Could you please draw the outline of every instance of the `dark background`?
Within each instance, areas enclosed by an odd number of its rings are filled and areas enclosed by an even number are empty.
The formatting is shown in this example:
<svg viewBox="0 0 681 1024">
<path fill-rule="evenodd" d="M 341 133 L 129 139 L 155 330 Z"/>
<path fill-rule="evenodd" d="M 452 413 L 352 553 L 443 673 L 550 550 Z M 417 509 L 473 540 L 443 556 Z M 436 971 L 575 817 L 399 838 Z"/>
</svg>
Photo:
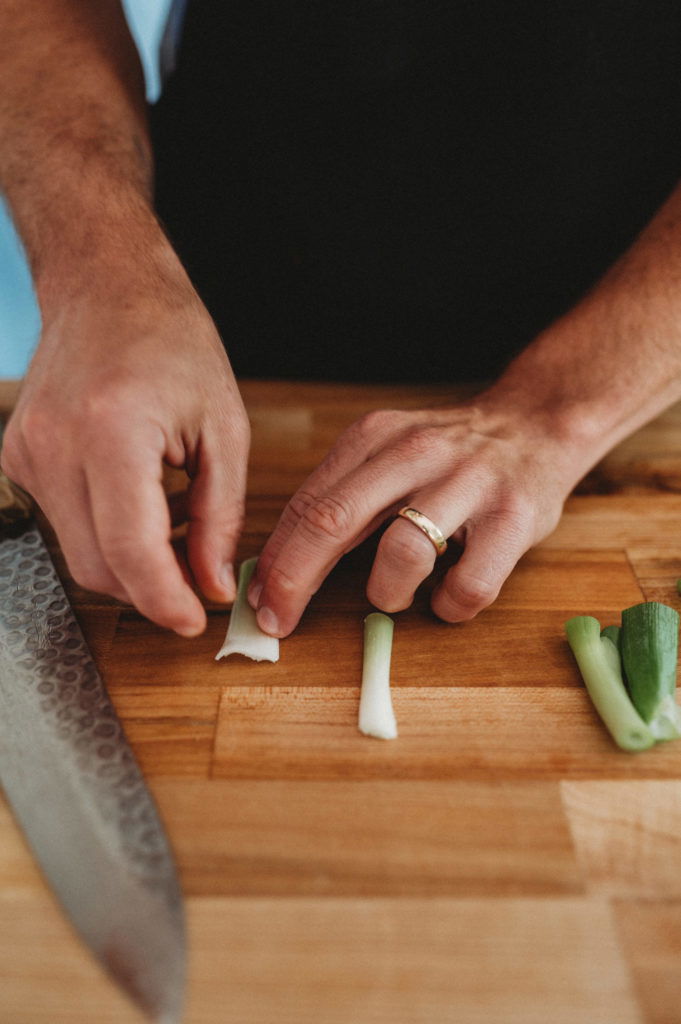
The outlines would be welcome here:
<svg viewBox="0 0 681 1024">
<path fill-rule="evenodd" d="M 190 0 L 178 67 L 151 116 L 157 159 L 157 204 L 160 216 L 220 330 L 238 375 L 349 380 L 456 380 L 489 377 L 551 320 L 575 302 L 632 240 L 676 183 L 681 167 L 681 6 L 678 2 L 504 3 L 481 0 L 222 0 Z"/>
</svg>

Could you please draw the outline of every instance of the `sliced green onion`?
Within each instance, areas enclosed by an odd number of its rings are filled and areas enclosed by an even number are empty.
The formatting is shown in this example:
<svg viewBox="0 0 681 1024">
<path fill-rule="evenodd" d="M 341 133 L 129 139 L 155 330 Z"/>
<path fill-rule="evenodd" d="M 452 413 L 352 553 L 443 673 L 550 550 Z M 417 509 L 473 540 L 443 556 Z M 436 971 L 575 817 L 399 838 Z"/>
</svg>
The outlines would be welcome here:
<svg viewBox="0 0 681 1024">
<path fill-rule="evenodd" d="M 364 621 L 364 644 L 363 667 L 359 712 L 359 731 L 366 735 L 387 740 L 397 738 L 397 727 L 392 705 L 390 689 L 390 665 L 394 625 L 393 620 L 383 613 L 370 613 Z"/>
<path fill-rule="evenodd" d="M 621 627 L 617 625 L 608 625 L 601 630 L 601 637 L 606 637 L 611 640 L 619 652 L 621 639 Z"/>
<path fill-rule="evenodd" d="M 676 610 L 658 601 L 640 603 L 624 610 L 622 616 L 621 651 L 625 683 L 633 704 L 643 720 L 647 722 L 657 739 L 672 739 L 681 737 L 681 711 L 675 702 L 679 623 L 679 616 Z"/>
<path fill-rule="evenodd" d="M 569 643 L 594 706 L 618 746 L 627 751 L 637 751 L 647 749 L 655 743 L 655 737 L 632 703 L 626 690 L 622 676 L 620 656 L 616 646 L 608 636 L 602 638 L 600 634 L 600 623 L 593 616 L 576 616 L 568 621 L 565 626 Z"/>
<path fill-rule="evenodd" d="M 225 641 L 216 656 L 216 660 L 235 653 L 242 654 L 256 661 L 265 661 L 275 662 L 279 660 L 279 640 L 261 630 L 257 622 L 256 615 L 247 600 L 247 589 L 258 559 L 254 557 L 243 562 L 240 567 L 237 594 L 231 613 Z"/>
</svg>

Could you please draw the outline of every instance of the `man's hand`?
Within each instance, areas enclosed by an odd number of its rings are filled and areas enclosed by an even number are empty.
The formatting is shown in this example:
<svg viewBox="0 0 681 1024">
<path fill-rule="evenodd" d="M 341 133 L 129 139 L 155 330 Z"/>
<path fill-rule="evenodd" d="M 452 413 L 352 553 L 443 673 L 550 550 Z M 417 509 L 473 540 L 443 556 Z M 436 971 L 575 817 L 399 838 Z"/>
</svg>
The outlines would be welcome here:
<svg viewBox="0 0 681 1024">
<path fill-rule="evenodd" d="M 189 498 L 188 569 L 201 591 L 212 600 L 230 600 L 235 592 L 231 563 L 242 516 L 248 443 L 247 419 L 220 338 L 152 212 L 153 171 L 141 66 L 119 0 L 42 0 L 38 4 L 4 0 L 0 7 L 0 185 L 8 200 L 31 263 L 44 331 L 5 437 L 1 462 L 7 474 L 36 498 L 55 528 L 72 574 L 82 585 L 131 602 L 154 621 L 189 636 L 202 631 L 206 615 L 170 545 L 170 516 L 161 483 L 162 463 L 186 467 L 192 479 Z"/>
<path fill-rule="evenodd" d="M 161 480 L 163 462 L 187 469 L 191 478 L 188 507 L 187 559 L 193 580 L 210 600 L 231 601 L 235 590 L 232 562 L 242 519 L 249 437 L 248 422 L 224 349 L 211 321 L 178 265 L 176 278 L 159 276 L 153 287 L 120 272 L 102 288 L 90 282 L 86 298 L 72 300 L 48 322 L 5 436 L 1 463 L 7 475 L 34 496 L 54 526 L 72 575 L 83 586 L 130 602 L 153 621 L 187 636 L 198 634 L 205 625 L 205 612 L 178 562 L 170 542 L 171 521 Z"/>
<path fill-rule="evenodd" d="M 310 598 L 339 558 L 406 504 L 420 510 L 463 545 L 462 556 L 433 593 L 432 607 L 446 621 L 468 619 L 491 602 L 520 556 L 555 527 L 565 498 L 580 478 L 619 441 L 681 397 L 681 190 L 679 186 L 633 245 L 579 304 L 541 333 L 509 366 L 497 382 L 472 401 L 447 411 L 372 413 L 350 428 L 290 502 L 262 554 L 249 596 L 264 630 L 283 637 L 294 628 Z M 430 541 L 410 522 L 397 518 L 382 535 L 368 584 L 368 598 L 380 608 L 392 612 L 409 606 L 417 586 L 432 570 L 436 554 Z"/>
<path fill-rule="evenodd" d="M 296 625 L 306 605 L 336 562 L 406 504 L 430 517 L 448 538 L 452 536 L 463 545 L 463 554 L 432 594 L 432 608 L 439 617 L 450 622 L 471 618 L 494 599 L 520 555 L 555 527 L 574 474 L 567 472 L 567 459 L 557 439 L 549 441 L 544 425 L 480 398 L 453 408 L 414 412 L 385 411 L 370 413 L 346 430 L 325 460 L 292 498 L 262 553 L 249 595 L 263 630 L 285 637 Z M 433 570 L 436 554 L 432 543 L 414 524 L 397 517 L 381 535 L 367 587 L 368 600 L 388 613 L 409 607 L 417 587 Z"/>
</svg>

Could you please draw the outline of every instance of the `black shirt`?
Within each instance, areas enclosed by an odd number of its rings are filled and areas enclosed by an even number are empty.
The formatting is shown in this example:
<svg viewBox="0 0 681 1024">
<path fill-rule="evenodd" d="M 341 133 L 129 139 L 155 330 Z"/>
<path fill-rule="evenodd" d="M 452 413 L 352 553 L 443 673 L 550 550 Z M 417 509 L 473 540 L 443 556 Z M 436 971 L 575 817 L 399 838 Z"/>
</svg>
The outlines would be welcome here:
<svg viewBox="0 0 681 1024">
<path fill-rule="evenodd" d="M 153 113 L 159 213 L 224 338 L 238 375 L 394 380 L 458 379 L 489 376 L 586 291 L 634 238 L 676 183 L 681 165 L 681 3 L 638 0 L 496 2 L 473 0 L 195 0 L 190 4 L 177 69 Z"/>
</svg>

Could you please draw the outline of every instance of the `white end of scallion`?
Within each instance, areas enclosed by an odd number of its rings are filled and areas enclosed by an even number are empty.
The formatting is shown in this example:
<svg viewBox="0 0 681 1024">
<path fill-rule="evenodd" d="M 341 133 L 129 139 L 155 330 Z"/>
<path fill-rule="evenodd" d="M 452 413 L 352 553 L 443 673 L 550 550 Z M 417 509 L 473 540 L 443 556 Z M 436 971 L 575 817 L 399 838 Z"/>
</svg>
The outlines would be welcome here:
<svg viewBox="0 0 681 1024">
<path fill-rule="evenodd" d="M 382 739 L 393 739 L 397 737 L 397 727 L 392 705 L 390 689 L 390 665 L 394 624 L 391 618 L 382 613 L 371 613 L 364 621 L 364 643 L 363 668 L 358 725 L 359 731 L 366 735 Z"/>
<path fill-rule="evenodd" d="M 216 660 L 238 653 L 257 661 L 266 661 L 275 662 L 279 660 L 279 639 L 263 632 L 258 625 L 256 615 L 247 600 L 247 590 L 258 559 L 254 557 L 243 562 L 240 567 L 237 594 L 231 613 L 225 641 L 216 656 Z"/>
</svg>

